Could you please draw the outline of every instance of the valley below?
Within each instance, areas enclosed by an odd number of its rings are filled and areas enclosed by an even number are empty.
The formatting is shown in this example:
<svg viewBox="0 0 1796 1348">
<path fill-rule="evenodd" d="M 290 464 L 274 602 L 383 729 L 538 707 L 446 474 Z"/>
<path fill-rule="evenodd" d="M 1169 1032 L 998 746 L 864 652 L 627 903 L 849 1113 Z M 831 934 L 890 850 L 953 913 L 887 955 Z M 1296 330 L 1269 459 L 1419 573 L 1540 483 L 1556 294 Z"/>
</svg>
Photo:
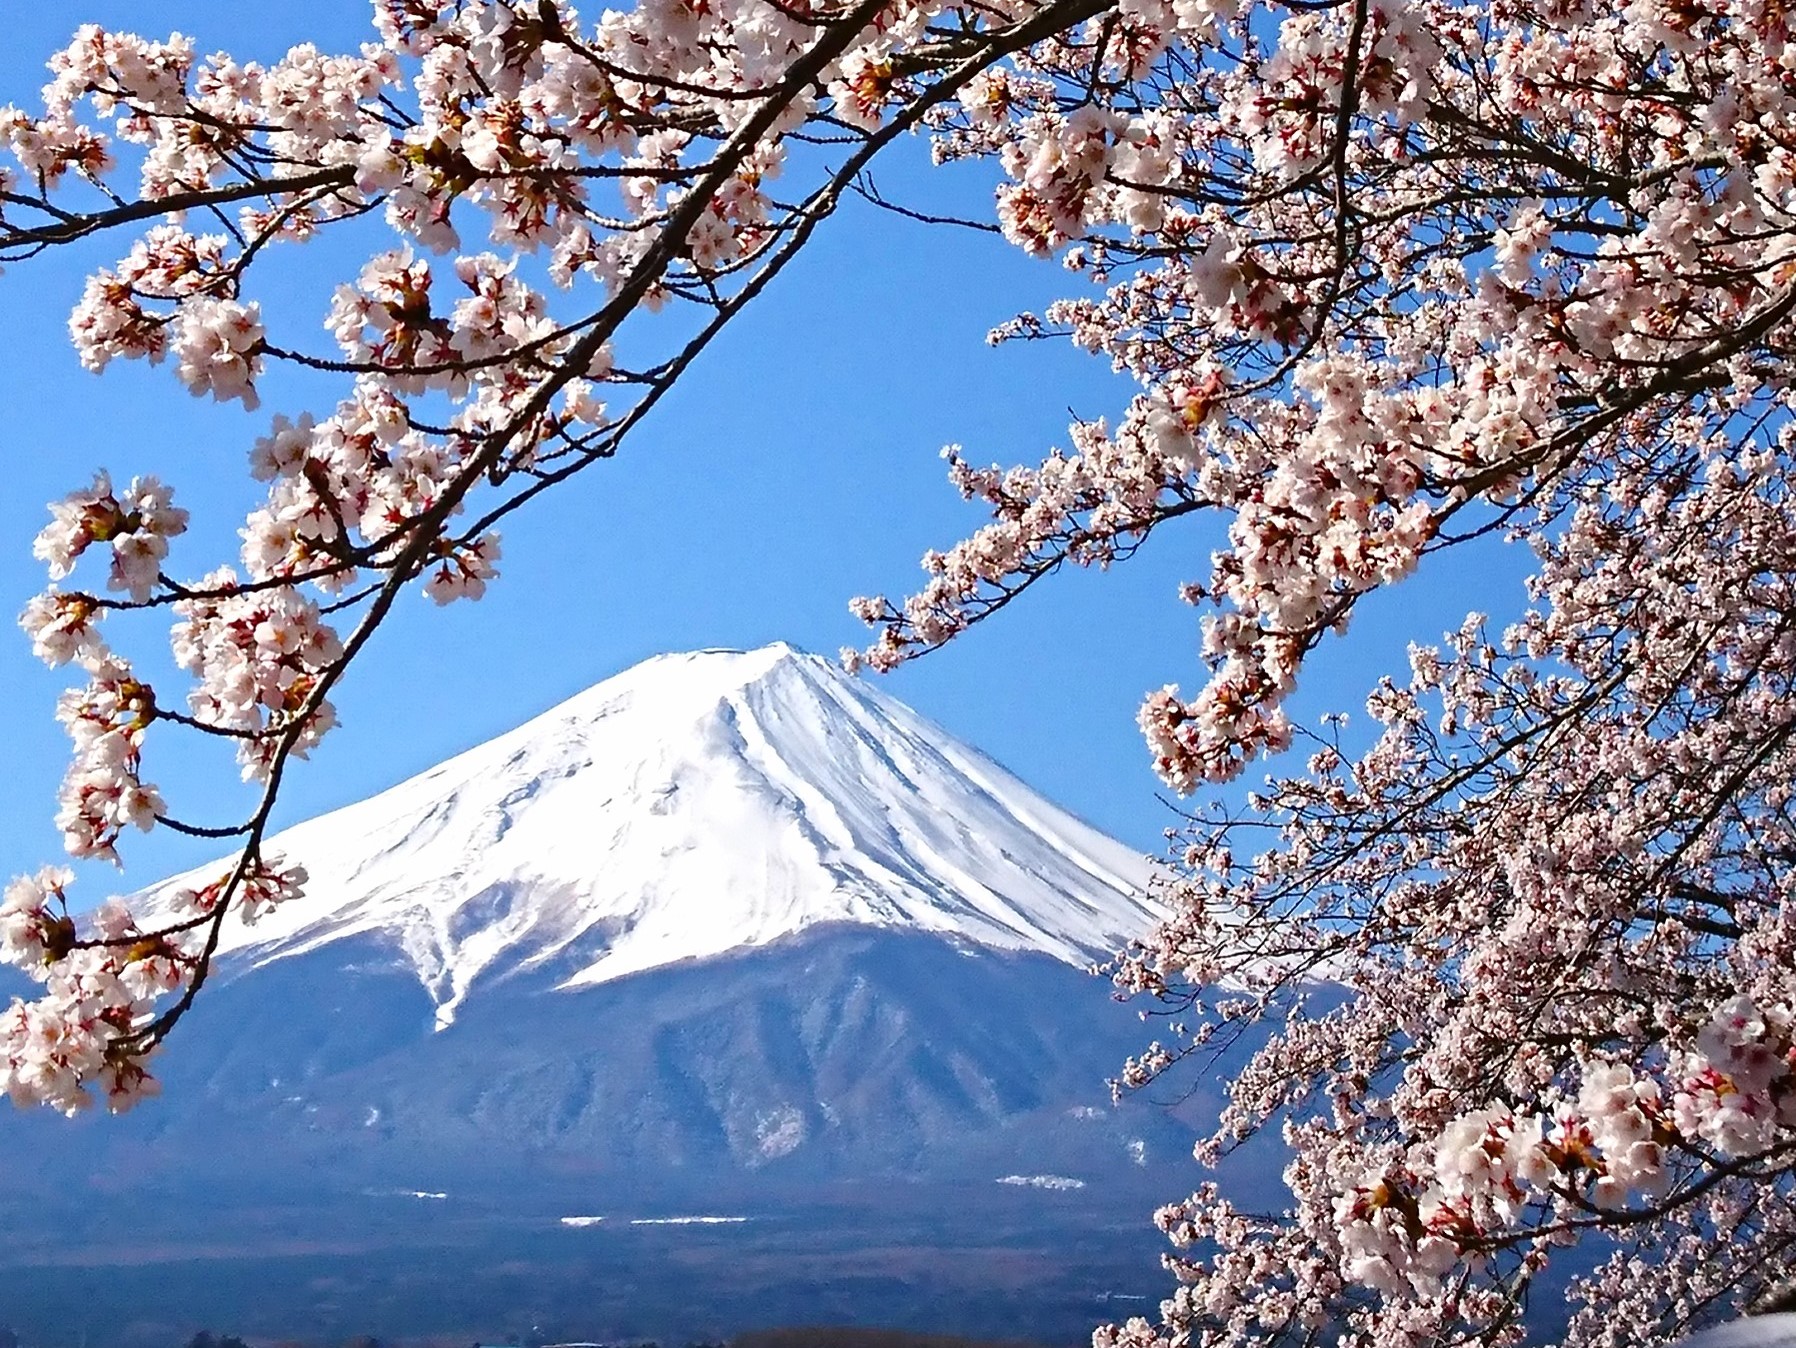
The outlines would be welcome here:
<svg viewBox="0 0 1796 1348">
<path fill-rule="evenodd" d="M 877 1193 L 846 1190 L 806 1206 L 752 1213 L 743 1223 L 632 1226 L 623 1214 L 592 1226 L 566 1227 L 541 1204 L 409 1199 L 335 1205 L 327 1210 L 271 1205 L 253 1212 L 119 1213 L 161 1222 L 137 1238 L 103 1231 L 0 1261 L 6 1321 L 32 1345 L 120 1344 L 127 1348 L 177 1348 L 201 1327 L 224 1328 L 253 1340 L 337 1343 L 363 1333 L 389 1342 L 428 1337 L 500 1343 L 510 1336 L 674 1343 L 726 1339 L 746 1330 L 788 1324 L 842 1324 L 1073 1345 L 1101 1321 L 1146 1312 L 1169 1287 L 1156 1256 L 1163 1243 L 1142 1208 L 1129 1221 L 1112 1199 L 1035 1190 L 981 1202 L 974 1223 L 950 1191 L 881 1186 Z"/>
</svg>

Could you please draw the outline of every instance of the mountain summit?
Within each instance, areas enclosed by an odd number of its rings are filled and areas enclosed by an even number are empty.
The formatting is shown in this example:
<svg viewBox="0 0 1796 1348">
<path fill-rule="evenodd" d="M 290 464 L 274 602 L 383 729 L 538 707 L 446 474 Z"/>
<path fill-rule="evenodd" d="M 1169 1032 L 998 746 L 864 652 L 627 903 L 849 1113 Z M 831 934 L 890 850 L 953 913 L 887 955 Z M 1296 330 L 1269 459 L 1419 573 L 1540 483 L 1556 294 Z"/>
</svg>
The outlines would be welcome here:
<svg viewBox="0 0 1796 1348">
<path fill-rule="evenodd" d="M 269 840 L 268 854 L 304 864 L 311 876 L 306 898 L 247 926 L 229 923 L 221 951 L 234 968 L 262 966 L 357 936 L 402 953 L 435 1003 L 438 1027 L 447 1026 L 474 991 L 528 973 L 570 990 L 665 966 L 763 946 L 826 924 L 908 930 L 972 948 L 1041 953 L 1072 965 L 1103 957 L 1151 925 L 1145 860 L 1044 799 L 992 760 L 831 662 L 780 643 L 752 651 L 712 650 L 656 657 L 614 676 L 521 726 L 374 797 L 291 828 Z M 212 878 L 207 867 L 158 890 Z"/>
</svg>

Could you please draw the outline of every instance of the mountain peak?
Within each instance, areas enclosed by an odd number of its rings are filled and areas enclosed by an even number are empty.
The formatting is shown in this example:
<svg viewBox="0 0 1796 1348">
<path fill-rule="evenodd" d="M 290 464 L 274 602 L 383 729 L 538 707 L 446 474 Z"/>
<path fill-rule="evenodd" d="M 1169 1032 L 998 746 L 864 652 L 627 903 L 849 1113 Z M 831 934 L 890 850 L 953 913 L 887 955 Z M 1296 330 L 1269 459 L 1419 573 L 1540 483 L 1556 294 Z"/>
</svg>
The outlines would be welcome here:
<svg viewBox="0 0 1796 1348">
<path fill-rule="evenodd" d="M 291 828 L 269 840 L 268 853 L 303 863 L 311 874 L 307 898 L 245 927 L 231 923 L 222 946 L 229 963 L 259 965 L 350 938 L 370 938 L 401 954 L 433 996 L 443 1026 L 477 987 L 532 973 L 564 989 L 588 986 L 682 961 L 722 957 L 831 923 L 916 930 L 963 946 L 1039 952 L 1076 965 L 1103 956 L 1151 925 L 1145 860 L 1042 798 L 993 761 L 830 661 L 779 641 L 752 651 L 708 650 L 651 657 L 515 729 L 369 799 Z M 214 867 L 157 888 L 191 884 Z"/>
<path fill-rule="evenodd" d="M 537 719 L 542 720 L 565 710 L 576 714 L 588 708 L 609 704 L 625 696 L 647 696 L 669 704 L 683 700 L 701 702 L 712 694 L 725 695 L 735 689 L 778 675 L 782 670 L 803 669 L 822 679 L 850 679 L 834 662 L 780 640 L 757 648 L 747 649 L 717 647 L 655 655 L 588 688 Z"/>
</svg>

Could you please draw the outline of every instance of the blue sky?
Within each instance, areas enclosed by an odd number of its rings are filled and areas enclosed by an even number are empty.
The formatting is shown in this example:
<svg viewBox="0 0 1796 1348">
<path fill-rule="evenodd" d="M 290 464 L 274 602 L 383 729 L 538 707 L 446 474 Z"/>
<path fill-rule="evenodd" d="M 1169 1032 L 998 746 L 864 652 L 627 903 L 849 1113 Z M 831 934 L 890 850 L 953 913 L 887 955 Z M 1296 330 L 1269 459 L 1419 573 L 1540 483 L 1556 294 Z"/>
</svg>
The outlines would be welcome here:
<svg viewBox="0 0 1796 1348">
<path fill-rule="evenodd" d="M 289 822 L 365 796 L 507 728 L 633 662 L 662 651 L 785 640 L 826 653 L 865 638 L 844 605 L 855 593 L 908 591 L 922 550 L 954 542 L 982 518 L 945 485 L 940 447 L 958 441 L 975 460 L 1024 462 L 1063 442 L 1068 410 L 1092 416 L 1120 410 L 1131 390 L 1102 363 L 1058 345 L 985 346 L 990 326 L 1084 284 L 989 237 L 916 225 L 861 206 L 844 210 L 611 463 L 599 466 L 506 524 L 503 578 L 483 601 L 439 610 L 420 596 L 405 602 L 337 696 L 342 726 L 286 786 L 282 818 Z M 1098 825 L 1149 851 L 1171 819 L 1133 723 L 1142 692 L 1168 682 L 1197 683 L 1197 614 L 1176 600 L 1177 582 L 1205 574 L 1217 525 L 1203 522 L 1157 535 L 1132 562 L 1106 575 L 1064 574 L 965 639 L 884 680 L 885 687 Z M 48 500 L 86 481 L 93 468 L 164 475 L 196 517 L 171 564 L 182 575 L 235 559 L 235 529 L 259 492 L 244 470 L 246 449 L 276 413 L 329 410 L 341 389 L 328 378 L 269 378 L 256 414 L 191 399 L 166 367 L 117 364 L 100 378 L 79 369 L 63 328 L 86 271 L 117 259 L 131 239 L 117 235 L 0 274 L 0 315 L 10 346 L 0 369 L 0 607 L 10 619 L 43 582 L 29 549 Z M 368 37 L 366 0 L 261 0 L 253 6 L 183 0 L 12 6 L 0 58 L 0 102 L 33 106 L 45 59 L 82 21 L 195 36 L 202 48 L 268 59 L 300 39 L 342 51 Z M 0 879 L 59 855 L 51 815 L 67 751 L 51 712 L 64 675 L 37 666 L 21 633 L 0 628 Z M 1301 704 L 1312 717 L 1335 705 L 1357 709 L 1377 671 L 1400 667 L 1404 642 L 1455 626 L 1467 607 L 1513 608 L 1518 559 L 1495 556 L 1487 574 L 1411 585 L 1373 607 Z M 184 734 L 153 735 L 148 772 L 186 818 L 233 822 L 248 800 L 227 760 Z M 318 244 L 272 257 L 258 293 L 268 308 L 307 323 L 323 319 L 332 285 L 359 266 L 365 252 Z M 137 887 L 218 850 L 161 832 L 126 840 L 127 875 L 93 874 L 84 898 Z M 921 142 L 901 146 L 881 182 L 976 202 L 987 190 L 976 169 L 926 170 Z M 164 652 L 166 636 L 146 626 L 123 650 Z"/>
</svg>

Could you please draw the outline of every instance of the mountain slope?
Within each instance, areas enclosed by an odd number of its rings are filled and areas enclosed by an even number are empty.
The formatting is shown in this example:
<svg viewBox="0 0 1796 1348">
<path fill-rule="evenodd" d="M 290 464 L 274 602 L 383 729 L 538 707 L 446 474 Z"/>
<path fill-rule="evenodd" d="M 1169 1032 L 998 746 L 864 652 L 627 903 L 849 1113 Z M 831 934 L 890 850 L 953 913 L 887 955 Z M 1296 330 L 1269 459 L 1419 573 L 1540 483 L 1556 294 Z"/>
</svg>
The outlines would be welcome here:
<svg viewBox="0 0 1796 1348">
<path fill-rule="evenodd" d="M 268 853 L 304 863 L 311 875 L 306 900 L 225 934 L 226 966 L 257 966 L 354 937 L 373 936 L 399 950 L 435 1001 L 439 1025 L 451 1022 L 475 986 L 531 973 L 570 990 L 667 965 L 757 947 L 830 923 L 925 932 L 972 947 L 1039 952 L 1075 966 L 1106 955 L 1150 925 L 1146 862 L 1033 792 L 1004 769 L 889 697 L 821 659 L 780 644 L 751 652 L 709 651 L 650 659 L 516 729 L 368 800 L 297 826 L 270 840 Z M 160 891 L 212 878 L 210 867 L 170 882 Z"/>
</svg>

